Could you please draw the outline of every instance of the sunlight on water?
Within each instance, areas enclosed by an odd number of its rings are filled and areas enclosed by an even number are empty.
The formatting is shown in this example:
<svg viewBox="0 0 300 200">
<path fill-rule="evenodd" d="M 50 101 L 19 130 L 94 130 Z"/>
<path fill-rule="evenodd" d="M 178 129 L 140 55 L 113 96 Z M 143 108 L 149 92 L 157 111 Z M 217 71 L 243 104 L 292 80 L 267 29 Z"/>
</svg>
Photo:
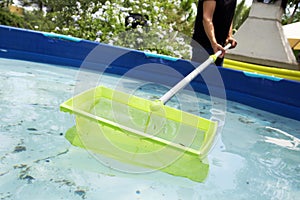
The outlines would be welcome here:
<svg viewBox="0 0 300 200">
<path fill-rule="evenodd" d="M 227 102 L 226 120 L 222 134 L 208 157 L 210 168 L 209 176 L 204 183 L 197 183 L 184 178 L 175 177 L 159 171 L 136 175 L 119 172 L 101 164 L 87 151 L 70 145 L 64 137 L 65 132 L 75 124 L 73 116 L 59 111 L 59 105 L 74 95 L 74 89 L 77 83 L 76 78 L 77 73 L 76 69 L 14 60 L 0 59 L 0 110 L 1 114 L 0 127 L 0 199 L 8 200 L 13 199 L 137 199 L 265 199 L 298 199 L 300 194 L 300 147 L 299 143 L 300 133 L 300 122 L 231 102 Z M 198 94 L 198 98 L 186 98 L 179 103 L 188 105 L 188 112 L 209 118 L 211 106 L 209 99 L 206 95 Z M 164 89 L 154 84 L 146 90 L 136 92 L 148 99 L 159 97 Z M 103 83 L 107 86 L 119 78 L 115 76 L 107 76 L 108 81 Z M 162 129 L 172 132 L 177 126 L 169 124 Z M 122 87 L 127 88 L 131 87 L 135 80 L 128 80 Z M 179 108 L 175 98 L 168 105 Z M 200 107 L 200 113 L 193 113 L 196 103 Z M 107 117 L 113 117 L 111 113 L 100 112 Z M 86 72 L 86 76 L 93 76 L 91 72 Z M 146 122 L 137 122 L 141 124 Z"/>
</svg>

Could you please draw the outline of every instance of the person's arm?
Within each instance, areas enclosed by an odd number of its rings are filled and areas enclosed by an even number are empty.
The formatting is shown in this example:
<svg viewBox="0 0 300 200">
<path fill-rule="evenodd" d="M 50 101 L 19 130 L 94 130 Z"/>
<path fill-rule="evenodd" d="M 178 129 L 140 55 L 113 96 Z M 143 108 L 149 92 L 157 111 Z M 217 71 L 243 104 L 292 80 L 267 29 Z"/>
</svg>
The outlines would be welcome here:
<svg viewBox="0 0 300 200">
<path fill-rule="evenodd" d="M 227 40 L 226 38 L 226 43 L 231 43 L 231 48 L 235 48 L 237 44 L 237 42 L 232 36 L 232 31 L 233 33 L 232 29 L 233 25 L 232 22 L 230 28 L 228 35 Z"/>
<path fill-rule="evenodd" d="M 214 0 L 204 0 L 203 5 L 203 23 L 204 29 L 209 40 L 210 40 L 211 46 L 213 49 L 215 53 L 220 50 L 222 51 L 222 53 L 220 57 L 223 57 L 225 53 L 225 51 L 223 47 L 219 44 L 218 44 L 216 39 L 215 36 L 215 32 L 213 22 L 213 17 L 216 5 L 216 1 Z"/>
</svg>

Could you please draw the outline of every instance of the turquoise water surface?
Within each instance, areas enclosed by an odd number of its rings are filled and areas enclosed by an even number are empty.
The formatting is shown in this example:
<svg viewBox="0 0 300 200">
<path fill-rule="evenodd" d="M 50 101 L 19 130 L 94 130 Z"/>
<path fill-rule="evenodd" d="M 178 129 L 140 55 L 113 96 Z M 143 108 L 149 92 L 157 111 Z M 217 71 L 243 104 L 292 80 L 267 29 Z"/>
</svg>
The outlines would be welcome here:
<svg viewBox="0 0 300 200">
<path fill-rule="evenodd" d="M 104 199 L 150 199 L 176 199 L 180 200 L 207 199 L 238 199 L 299 199 L 300 193 L 300 139 L 300 121 L 290 119 L 259 110 L 240 104 L 228 101 L 225 125 L 222 132 L 208 158 L 210 165 L 210 170 L 207 180 L 203 183 L 194 182 L 188 179 L 173 176 L 159 171 L 135 174 L 118 171 L 102 163 L 91 154 L 83 149 L 72 146 L 64 137 L 65 132 L 75 124 L 73 116 L 59 111 L 59 105 L 74 95 L 74 90 L 78 82 L 76 78 L 78 74 L 78 69 L 16 60 L 0 59 L 0 111 L 1 115 L 0 126 L 0 199 L 6 200 L 15 199 L 51 199 L 55 200 L 62 199 L 89 199 L 93 200 Z M 186 98 L 186 102 L 180 102 L 192 106 L 186 110 L 192 111 L 194 103 L 200 104 L 202 116 L 208 116 L 209 110 L 209 99 L 205 95 L 197 94 L 198 98 Z M 148 98 L 160 95 L 161 87 L 151 83 L 143 92 L 139 91 L 139 95 Z M 109 86 L 118 80 L 117 76 L 107 76 L 103 80 L 103 84 Z M 128 79 L 123 87 L 131 87 L 131 83 L 138 81 Z M 83 72 L 86 77 L 96 75 L 91 72 Z M 169 106 L 176 106 L 176 101 L 171 101 Z"/>
</svg>

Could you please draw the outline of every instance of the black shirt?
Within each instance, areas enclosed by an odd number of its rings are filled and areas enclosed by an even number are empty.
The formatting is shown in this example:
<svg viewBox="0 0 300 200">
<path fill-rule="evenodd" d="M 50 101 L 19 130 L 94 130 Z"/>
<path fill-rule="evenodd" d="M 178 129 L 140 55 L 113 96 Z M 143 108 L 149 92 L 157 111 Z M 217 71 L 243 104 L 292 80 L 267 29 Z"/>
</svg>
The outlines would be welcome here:
<svg viewBox="0 0 300 200">
<path fill-rule="evenodd" d="M 237 0 L 215 0 L 216 2 L 216 6 L 215 11 L 213 17 L 214 31 L 215 29 L 215 36 L 217 41 L 220 45 L 224 46 L 226 41 L 233 18 L 235 11 L 236 4 Z M 193 39 L 196 41 L 205 48 L 211 48 L 211 45 L 209 40 L 206 34 L 204 29 L 202 20 L 203 18 L 203 1 L 205 0 L 199 0 L 198 4 L 198 8 L 196 20 L 195 24 L 194 29 Z"/>
</svg>

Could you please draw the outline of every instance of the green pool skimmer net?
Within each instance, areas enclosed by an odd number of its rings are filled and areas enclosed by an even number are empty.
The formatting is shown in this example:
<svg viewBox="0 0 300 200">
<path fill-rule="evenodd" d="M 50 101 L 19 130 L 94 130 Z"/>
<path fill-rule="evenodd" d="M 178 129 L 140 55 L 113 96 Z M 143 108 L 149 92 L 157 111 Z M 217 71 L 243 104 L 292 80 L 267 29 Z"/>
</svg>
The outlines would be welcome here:
<svg viewBox="0 0 300 200">
<path fill-rule="evenodd" d="M 70 113 L 75 115 L 76 125 L 68 130 L 65 137 L 72 145 L 77 146 L 103 156 L 128 164 L 141 167 L 151 171 L 155 170 L 159 170 L 176 176 L 185 177 L 194 181 L 202 182 L 206 179 L 209 169 L 209 165 L 206 157 L 214 142 L 218 126 L 217 122 L 200 117 L 165 105 L 167 101 L 188 84 L 222 53 L 219 51 L 204 62 L 172 88 L 158 100 L 153 101 L 101 86 L 90 89 L 73 97 L 60 105 L 61 111 Z M 227 45 L 224 49 L 228 49 L 231 45 Z"/>
</svg>

